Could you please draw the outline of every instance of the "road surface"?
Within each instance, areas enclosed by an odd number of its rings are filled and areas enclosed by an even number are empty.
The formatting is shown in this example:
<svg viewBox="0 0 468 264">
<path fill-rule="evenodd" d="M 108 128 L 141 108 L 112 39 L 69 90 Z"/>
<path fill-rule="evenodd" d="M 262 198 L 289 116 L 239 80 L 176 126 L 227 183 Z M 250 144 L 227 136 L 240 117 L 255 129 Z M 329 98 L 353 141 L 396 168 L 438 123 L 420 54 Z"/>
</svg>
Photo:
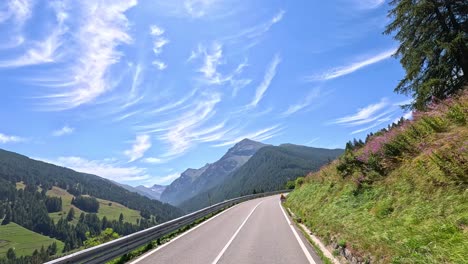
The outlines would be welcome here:
<svg viewBox="0 0 468 264">
<path fill-rule="evenodd" d="M 239 204 L 221 213 L 132 262 L 132 264 L 173 264 L 245 264 L 256 263 L 278 264 L 282 263 L 289 264 L 318 264 L 322 263 L 300 231 L 294 226 L 281 208 L 279 195 L 261 198 Z"/>
</svg>

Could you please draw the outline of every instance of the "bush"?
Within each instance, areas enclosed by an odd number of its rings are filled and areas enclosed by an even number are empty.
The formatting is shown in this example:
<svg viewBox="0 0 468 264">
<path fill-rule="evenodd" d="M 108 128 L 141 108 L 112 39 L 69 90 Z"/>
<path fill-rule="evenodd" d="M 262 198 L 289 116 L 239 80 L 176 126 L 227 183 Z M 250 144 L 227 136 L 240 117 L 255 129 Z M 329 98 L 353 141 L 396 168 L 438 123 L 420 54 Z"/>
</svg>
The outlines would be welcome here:
<svg viewBox="0 0 468 264">
<path fill-rule="evenodd" d="M 291 190 L 295 188 L 295 181 L 291 181 L 293 180 L 289 181 L 288 181 L 285 186 L 286 189 Z"/>
<path fill-rule="evenodd" d="M 304 177 L 298 177 L 295 182 L 295 187 L 299 188 L 304 182 Z"/>
<path fill-rule="evenodd" d="M 454 122 L 459 125 L 464 125 L 467 123 L 465 114 L 464 109 L 461 105 L 457 104 L 456 104 L 449 108 L 448 114 L 447 112 L 447 117 Z"/>
</svg>

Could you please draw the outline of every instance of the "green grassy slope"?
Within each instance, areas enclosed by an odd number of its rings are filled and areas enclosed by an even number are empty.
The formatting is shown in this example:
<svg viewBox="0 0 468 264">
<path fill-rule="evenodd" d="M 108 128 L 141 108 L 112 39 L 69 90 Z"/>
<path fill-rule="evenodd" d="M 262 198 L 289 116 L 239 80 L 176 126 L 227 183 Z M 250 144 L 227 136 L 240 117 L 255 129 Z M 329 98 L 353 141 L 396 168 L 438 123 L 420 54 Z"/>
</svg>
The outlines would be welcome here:
<svg viewBox="0 0 468 264">
<path fill-rule="evenodd" d="M 462 96 L 442 102 L 427 113 L 416 113 L 413 121 L 408 121 L 388 132 L 375 134 L 363 147 L 348 151 L 338 160 L 318 172 L 308 176 L 304 185 L 293 191 L 288 197 L 287 205 L 304 221 L 307 226 L 327 243 L 344 245 L 357 256 L 371 259 L 373 263 L 468 263 L 468 131 L 467 127 L 468 113 L 468 92 Z"/>
<path fill-rule="evenodd" d="M 0 225 L 0 256 L 5 256 L 9 248 L 14 248 L 17 256 L 30 255 L 36 250 L 40 251 L 41 247 L 44 246 L 45 250 L 51 244 L 56 241 L 57 245 L 57 252 L 62 252 L 64 245 L 61 241 L 44 236 L 29 230 L 18 225 L 14 223 L 11 223 L 7 225 Z"/>
<path fill-rule="evenodd" d="M 139 211 L 133 210 L 126 207 L 118 203 L 102 199 L 97 199 L 99 203 L 98 217 L 102 219 L 105 215 L 108 220 L 118 220 L 121 212 L 124 216 L 125 222 L 135 223 L 136 225 L 137 219 L 141 218 Z M 66 191 L 58 187 L 54 187 L 46 193 L 49 196 L 62 197 L 62 212 L 51 213 L 49 214 L 52 219 L 56 222 L 61 218 L 66 216 L 71 207 L 73 207 L 75 211 L 75 218 L 72 223 L 77 224 L 77 220 L 82 211 L 78 208 L 71 204 L 72 199 L 74 196 Z"/>
</svg>

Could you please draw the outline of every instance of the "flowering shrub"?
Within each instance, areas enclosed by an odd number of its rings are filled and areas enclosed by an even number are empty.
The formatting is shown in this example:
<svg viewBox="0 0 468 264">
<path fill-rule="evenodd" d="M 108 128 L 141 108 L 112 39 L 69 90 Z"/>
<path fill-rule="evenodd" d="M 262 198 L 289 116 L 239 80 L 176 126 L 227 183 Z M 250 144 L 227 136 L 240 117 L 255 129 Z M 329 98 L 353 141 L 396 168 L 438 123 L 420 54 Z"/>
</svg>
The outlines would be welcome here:
<svg viewBox="0 0 468 264">
<path fill-rule="evenodd" d="M 425 112 L 415 112 L 413 120 L 407 120 L 391 126 L 388 130 L 384 129 L 373 135 L 367 136 L 366 143 L 358 148 L 348 148 L 344 155 L 340 158 L 337 168 L 342 177 L 353 175 L 355 173 L 362 173 L 364 178 L 359 181 L 369 180 L 369 173 L 376 172 L 381 175 L 385 175 L 389 171 L 396 167 L 406 157 L 412 157 L 420 153 L 433 153 L 433 148 L 441 148 L 441 142 L 437 143 L 431 142 L 437 133 L 442 133 L 447 131 L 452 124 L 465 126 L 468 114 L 468 90 L 463 94 L 456 98 L 451 98 L 441 102 L 435 102 L 429 106 L 429 111 Z M 434 154 L 433 159 L 439 165 L 441 169 L 458 177 L 468 175 L 467 169 L 462 170 L 463 166 L 448 167 L 447 163 L 462 164 L 466 167 L 468 166 L 465 159 L 460 159 L 459 154 L 457 157 L 458 150 L 453 153 L 449 152 Z"/>
</svg>

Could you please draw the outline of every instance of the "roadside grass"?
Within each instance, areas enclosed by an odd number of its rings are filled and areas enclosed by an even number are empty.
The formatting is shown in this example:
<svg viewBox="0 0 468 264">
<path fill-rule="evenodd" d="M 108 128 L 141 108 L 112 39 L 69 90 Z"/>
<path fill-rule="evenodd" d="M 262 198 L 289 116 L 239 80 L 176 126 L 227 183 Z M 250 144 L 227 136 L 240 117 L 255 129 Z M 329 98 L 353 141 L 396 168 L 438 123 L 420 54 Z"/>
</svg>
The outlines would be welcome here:
<svg viewBox="0 0 468 264">
<path fill-rule="evenodd" d="M 333 263 L 324 253 L 321 249 L 311 238 L 305 229 L 299 224 L 298 219 L 294 217 L 288 209 L 287 206 L 286 208 L 282 202 L 281 205 L 286 213 L 289 215 L 303 235 L 314 249 L 317 254 L 323 262 L 325 264 L 333 264 Z"/>
<path fill-rule="evenodd" d="M 98 211 L 97 216 L 102 219 L 102 217 L 106 216 L 108 220 L 118 220 L 121 212 L 124 217 L 124 221 L 136 224 L 137 219 L 141 219 L 140 212 L 126 207 L 118 203 L 105 200 L 101 199 L 97 199 L 100 205 Z M 62 212 L 50 213 L 49 215 L 56 223 L 61 217 L 65 218 L 69 210 L 73 207 L 75 212 L 75 219 L 71 222 L 77 225 L 79 216 L 83 211 L 71 204 L 71 202 L 74 196 L 65 190 L 55 186 L 50 190 L 48 190 L 46 194 L 49 196 L 62 197 Z"/>
<path fill-rule="evenodd" d="M 21 256 L 32 255 L 35 249 L 39 251 L 43 245 L 45 249 L 55 241 L 57 245 L 57 252 L 62 252 L 64 246 L 63 242 L 34 232 L 20 226 L 14 223 L 10 223 L 7 225 L 0 225 L 0 257 L 5 255 L 9 248 L 14 248 L 15 252 L 17 256 Z"/>
<path fill-rule="evenodd" d="M 303 185 L 288 195 L 286 205 L 303 220 L 305 225 L 320 237 L 326 243 L 341 243 L 358 256 L 371 259 L 373 263 L 468 263 L 468 165 L 468 132 L 466 123 L 468 112 L 468 97 L 466 94 L 452 102 L 444 102 L 433 111 L 426 113 L 421 113 L 412 121 L 395 130 L 378 135 L 360 149 L 348 152 L 338 160 L 318 172 L 307 176 Z"/>
</svg>

